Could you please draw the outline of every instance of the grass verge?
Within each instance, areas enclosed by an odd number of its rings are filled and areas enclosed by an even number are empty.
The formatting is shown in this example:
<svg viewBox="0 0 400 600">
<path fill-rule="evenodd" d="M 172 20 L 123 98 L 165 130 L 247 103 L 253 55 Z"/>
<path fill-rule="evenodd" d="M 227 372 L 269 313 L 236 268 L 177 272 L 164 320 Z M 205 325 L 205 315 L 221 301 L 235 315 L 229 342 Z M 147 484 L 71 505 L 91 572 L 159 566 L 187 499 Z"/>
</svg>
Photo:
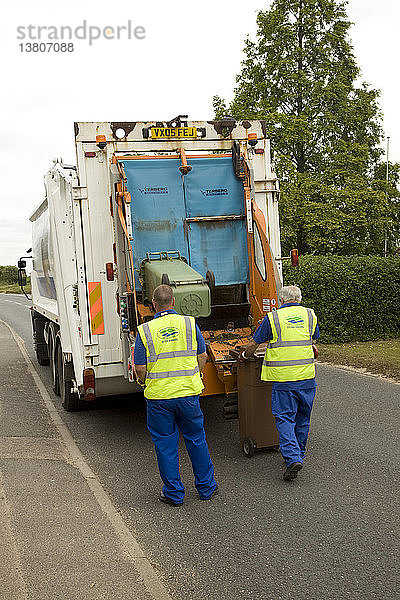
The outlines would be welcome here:
<svg viewBox="0 0 400 600">
<path fill-rule="evenodd" d="M 369 342 L 357 342 L 342 344 L 330 344 L 328 345 L 318 344 L 319 356 L 319 361 L 340 365 L 345 365 L 360 368 L 364 368 L 370 372 L 380 374 L 400 381 L 400 339 L 394 339 L 390 340 L 381 340 Z"/>
<path fill-rule="evenodd" d="M 23 294 L 22 293 L 21 289 L 18 284 L 1 284 L 0 282 L 0 293 L 1 293 Z M 24 288 L 27 294 L 31 294 L 31 288 L 30 284 L 26 284 L 28 285 Z"/>
</svg>

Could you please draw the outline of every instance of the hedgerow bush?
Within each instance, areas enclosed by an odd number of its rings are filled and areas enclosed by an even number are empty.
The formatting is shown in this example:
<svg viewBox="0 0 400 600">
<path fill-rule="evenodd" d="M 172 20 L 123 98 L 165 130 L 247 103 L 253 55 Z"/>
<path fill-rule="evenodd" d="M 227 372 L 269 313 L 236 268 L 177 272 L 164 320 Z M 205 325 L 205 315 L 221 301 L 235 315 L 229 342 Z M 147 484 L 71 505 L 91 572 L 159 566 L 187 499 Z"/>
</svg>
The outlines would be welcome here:
<svg viewBox="0 0 400 600">
<path fill-rule="evenodd" d="M 0 283 L 7 284 L 13 284 L 18 282 L 18 270 L 16 266 L 0 266 Z"/>
<path fill-rule="evenodd" d="M 325 343 L 374 340 L 400 337 L 400 257 L 352 256 L 302 256 L 299 267 L 293 267 L 289 264 L 283 264 L 284 285 L 296 284 L 302 289 L 303 305 L 314 309 L 318 318 L 321 336 L 321 342 Z"/>
</svg>

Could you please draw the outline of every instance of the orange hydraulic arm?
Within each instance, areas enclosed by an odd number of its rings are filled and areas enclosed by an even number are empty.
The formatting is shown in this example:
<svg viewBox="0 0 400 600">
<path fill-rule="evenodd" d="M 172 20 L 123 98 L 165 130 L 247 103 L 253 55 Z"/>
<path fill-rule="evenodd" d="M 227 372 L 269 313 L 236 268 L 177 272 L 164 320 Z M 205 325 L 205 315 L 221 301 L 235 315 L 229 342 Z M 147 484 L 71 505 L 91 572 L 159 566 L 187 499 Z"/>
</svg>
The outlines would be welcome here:
<svg viewBox="0 0 400 600">
<path fill-rule="evenodd" d="M 180 172 L 181 170 L 182 175 L 187 175 L 192 169 L 192 167 L 187 163 L 187 159 L 185 151 L 183 148 L 179 148 L 177 151 L 182 163 L 181 167 L 179 167 Z"/>
<path fill-rule="evenodd" d="M 274 268 L 270 247 L 267 237 L 265 217 L 262 212 L 251 198 L 250 189 L 250 172 L 244 161 L 245 168 L 244 173 L 244 187 L 246 207 L 250 204 L 252 220 L 252 231 L 248 226 L 247 235 L 250 277 L 249 294 L 254 324 L 256 324 L 275 306 L 277 306 L 277 293 Z M 256 261 L 256 251 L 255 244 L 257 247 L 258 261 Z"/>
<path fill-rule="evenodd" d="M 127 239 L 129 259 L 132 271 L 132 277 L 133 291 L 135 315 L 137 324 L 139 323 L 138 314 L 134 269 L 134 262 L 131 241 L 132 241 L 129 235 L 126 223 L 125 215 L 123 209 L 123 202 L 128 205 L 131 201 L 131 196 L 126 187 L 126 183 L 127 179 L 123 167 L 114 155 L 113 162 L 117 166 L 120 176 L 120 180 L 117 184 L 117 193 L 116 197 L 118 206 L 118 215 L 124 233 Z M 126 273 L 126 280 L 128 292 L 133 292 L 128 277 Z"/>
</svg>

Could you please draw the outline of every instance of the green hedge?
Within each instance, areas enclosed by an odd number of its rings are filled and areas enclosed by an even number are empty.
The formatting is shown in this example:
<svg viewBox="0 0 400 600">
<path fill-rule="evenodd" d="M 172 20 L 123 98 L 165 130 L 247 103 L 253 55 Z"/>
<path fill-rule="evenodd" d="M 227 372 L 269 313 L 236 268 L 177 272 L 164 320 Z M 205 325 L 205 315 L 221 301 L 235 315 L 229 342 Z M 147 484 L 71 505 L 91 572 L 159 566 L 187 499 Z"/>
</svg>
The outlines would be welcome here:
<svg viewBox="0 0 400 600">
<path fill-rule="evenodd" d="M 373 340 L 400 337 L 400 257 L 352 256 L 302 256 L 299 267 L 293 267 L 289 264 L 284 264 L 284 285 L 296 284 L 302 289 L 303 305 L 313 308 L 317 315 L 320 327 L 321 341 L 325 343 Z"/>
<path fill-rule="evenodd" d="M 18 283 L 18 270 L 16 266 L 0 266 L 0 283 L 5 284 L 11 284 Z"/>
</svg>

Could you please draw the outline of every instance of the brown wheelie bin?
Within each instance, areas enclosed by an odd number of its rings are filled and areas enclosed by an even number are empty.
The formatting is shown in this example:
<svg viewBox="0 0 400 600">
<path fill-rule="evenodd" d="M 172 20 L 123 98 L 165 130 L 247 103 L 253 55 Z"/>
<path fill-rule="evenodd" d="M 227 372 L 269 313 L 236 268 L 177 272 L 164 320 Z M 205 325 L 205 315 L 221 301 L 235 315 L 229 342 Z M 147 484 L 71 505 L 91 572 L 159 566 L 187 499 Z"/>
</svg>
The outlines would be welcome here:
<svg viewBox="0 0 400 600">
<path fill-rule="evenodd" d="M 279 448 L 279 438 L 271 408 L 271 401 L 272 383 L 263 381 L 260 379 L 263 354 L 257 354 L 245 362 L 238 362 L 238 406 L 240 439 L 244 454 L 249 458 L 254 455 L 255 450 L 266 448 Z"/>
</svg>

